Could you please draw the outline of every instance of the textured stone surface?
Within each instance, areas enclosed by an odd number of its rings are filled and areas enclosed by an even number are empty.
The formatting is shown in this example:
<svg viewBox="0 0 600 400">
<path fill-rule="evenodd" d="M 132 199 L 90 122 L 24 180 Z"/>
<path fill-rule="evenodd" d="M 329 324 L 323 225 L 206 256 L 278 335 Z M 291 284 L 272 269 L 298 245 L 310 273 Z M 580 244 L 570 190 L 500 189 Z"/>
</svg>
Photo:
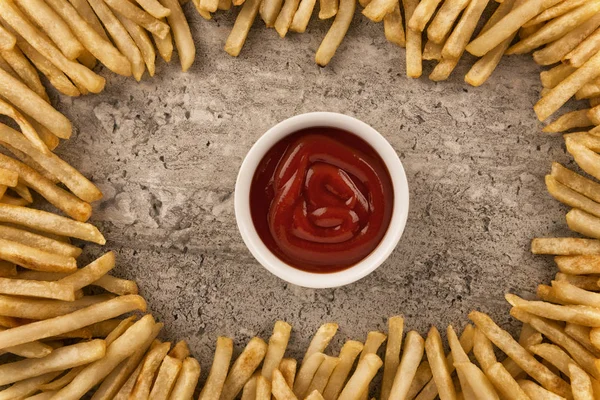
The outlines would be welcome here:
<svg viewBox="0 0 600 400">
<path fill-rule="evenodd" d="M 319 323 L 336 320 L 341 326 L 334 348 L 347 338 L 363 340 L 368 330 L 384 329 L 387 316 L 404 313 L 408 327 L 424 334 L 432 323 L 443 329 L 449 323 L 462 330 L 468 311 L 475 308 L 488 312 L 505 327 L 514 330 L 503 295 L 507 291 L 530 297 L 539 282 L 548 282 L 555 271 L 548 259 L 529 255 L 529 240 L 536 235 L 565 234 L 564 209 L 545 192 L 543 180 L 552 160 L 568 162 L 561 138 L 543 135 L 532 110 L 539 91 L 539 70 L 529 57 L 507 57 L 489 82 L 481 88 L 471 88 L 462 81 L 469 64 L 463 61 L 448 82 L 434 83 L 425 78 L 411 81 L 405 77 L 404 51 L 384 41 L 382 25 L 370 23 L 359 15 L 331 65 L 322 70 L 312 60 L 329 22 L 312 21 L 307 33 L 280 40 L 274 31 L 255 26 L 239 58 L 234 59 L 221 50 L 233 20 L 233 14 L 219 14 L 213 22 L 202 21 L 188 4 L 198 50 L 197 61 L 189 73 L 180 73 L 178 64 L 159 63 L 156 77 L 138 82 L 105 73 L 109 82 L 103 94 L 74 99 L 58 98 L 59 108 L 73 120 L 78 132 L 58 152 L 100 185 L 106 198 L 95 206 L 93 220 L 109 239 L 105 249 L 87 245 L 86 259 L 112 248 L 118 253 L 117 275 L 136 279 L 153 312 L 167 324 L 163 334 L 167 339 L 188 338 L 194 354 L 201 358 L 205 374 L 217 335 L 234 336 L 237 350 L 254 334 L 267 339 L 276 319 L 285 319 L 294 326 L 290 353 L 299 357 Z M 369 277 L 349 286 L 331 290 L 310 290 L 291 286 L 267 273 L 248 253 L 236 228 L 233 206 L 234 182 L 243 157 L 258 137 L 276 122 L 299 113 L 318 110 L 336 111 L 355 116 L 376 128 L 391 142 L 405 165 L 411 192 L 411 208 L 405 235 L 389 260 Z"/>
</svg>

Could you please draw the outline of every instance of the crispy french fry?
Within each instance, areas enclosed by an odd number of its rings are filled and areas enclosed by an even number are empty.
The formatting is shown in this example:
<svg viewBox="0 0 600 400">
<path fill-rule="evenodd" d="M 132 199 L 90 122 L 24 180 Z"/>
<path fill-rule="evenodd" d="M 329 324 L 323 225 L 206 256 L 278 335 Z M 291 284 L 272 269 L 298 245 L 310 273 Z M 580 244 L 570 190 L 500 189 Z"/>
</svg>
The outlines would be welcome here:
<svg viewBox="0 0 600 400">
<path fill-rule="evenodd" d="M 318 353 L 322 353 L 327 347 L 337 332 L 338 328 L 338 324 L 334 323 L 325 323 L 319 327 L 313 338 L 310 343 L 308 348 L 305 353 L 303 359 L 302 364 L 309 359 L 312 354 Z"/>
<path fill-rule="evenodd" d="M 149 398 L 151 388 L 156 372 L 159 368 L 163 360 L 167 356 L 171 343 L 165 342 L 150 350 L 143 362 L 141 370 L 129 399 L 145 399 Z"/>
<path fill-rule="evenodd" d="M 267 28 L 273 27 L 279 13 L 283 5 L 283 0 L 265 0 L 261 2 L 259 12 Z M 324 19 L 330 18 L 332 16 L 337 12 L 337 0 L 321 0 L 321 10 L 318 18 Z M 219 1 L 217 0 L 204 0 L 208 3 L 212 3 L 210 7 L 215 9 L 211 12 L 217 11 Z M 333 15 L 323 18 L 320 15 L 326 16 L 333 11 L 335 11 Z M 208 6 L 206 10 L 211 11 Z"/>
<path fill-rule="evenodd" d="M 448 37 L 451 32 L 453 26 L 458 17 L 463 10 L 469 4 L 469 0 L 445 0 L 427 30 L 427 38 L 435 43 L 440 44 Z"/>
<path fill-rule="evenodd" d="M 564 328 L 564 332 L 569 336 L 574 339 L 580 344 L 589 352 L 594 356 L 599 357 L 600 355 L 599 349 L 593 344 L 591 340 L 591 336 L 592 328 L 580 325 L 570 323 L 566 323 Z"/>
<path fill-rule="evenodd" d="M 147 69 L 150 76 L 154 76 L 155 70 L 155 62 L 156 54 L 151 40 L 146 31 L 128 18 L 117 13 L 115 15 L 132 38 L 139 49 Z"/>
<path fill-rule="evenodd" d="M 568 282 L 573 285 L 577 287 L 582 289 L 591 291 L 596 292 L 600 291 L 600 285 L 598 285 L 598 280 L 600 279 L 600 275 L 588 275 L 584 276 L 568 274 L 560 272 L 558 272 L 555 277 L 555 280 Z"/>
<path fill-rule="evenodd" d="M 571 207 L 578 208 L 593 215 L 600 216 L 600 204 L 596 202 L 558 182 L 555 178 L 548 174 L 545 179 L 545 180 L 548 191 L 555 199 Z"/>
<path fill-rule="evenodd" d="M 383 364 L 383 363 L 379 357 L 372 353 L 368 353 L 363 359 L 359 361 L 355 371 L 348 381 L 341 393 L 338 399 L 343 400 L 358 400 L 361 396 L 361 394 L 366 392 L 371 381 Z"/>
<path fill-rule="evenodd" d="M 454 364 L 458 373 L 464 375 L 466 378 L 468 383 L 463 387 L 463 393 L 467 387 L 474 393 L 483 398 L 490 399 L 500 399 L 492 384 L 482 371 L 473 364 L 469 362 L 459 362 Z"/>
<path fill-rule="evenodd" d="M 503 398 L 512 398 L 518 400 L 525 400 L 529 399 L 528 395 L 522 389 L 514 378 L 501 363 L 495 363 L 490 366 L 486 372 L 487 376 L 496 389 Z"/>
<path fill-rule="evenodd" d="M 262 373 L 263 376 L 270 380 L 273 371 L 278 368 L 284 355 L 290 337 L 292 326 L 283 321 L 277 321 L 274 327 L 272 336 L 270 337 L 267 352 L 263 362 Z"/>
<path fill-rule="evenodd" d="M 572 209 L 566 216 L 567 223 L 570 229 L 574 231 L 590 237 L 600 238 L 600 219 L 583 211 L 576 209 Z"/>
<path fill-rule="evenodd" d="M 440 81 L 448 79 L 450 75 L 456 67 L 458 63 L 459 59 L 446 59 L 442 58 L 440 62 L 436 66 L 432 72 L 429 76 L 429 79 L 433 81 Z"/>
<path fill-rule="evenodd" d="M 405 13 L 405 19 L 407 23 L 405 27 L 406 33 L 406 72 L 408 77 L 417 78 L 421 76 L 422 72 L 422 33 L 411 29 L 408 24 L 418 4 L 418 0 L 402 0 Z"/>
<path fill-rule="evenodd" d="M 163 22 L 149 14 L 129 1 L 108 0 L 104 0 L 112 9 L 130 19 L 137 24 L 143 27 L 150 32 L 164 39 L 167 34 L 170 30 L 169 26 Z M 170 7 L 171 15 L 173 15 L 173 9 Z M 95 9 L 93 3 L 91 7 Z M 166 4 L 162 4 L 164 8 Z"/>
<path fill-rule="evenodd" d="M 561 372 L 567 376 L 571 375 L 568 369 L 568 365 L 575 362 L 566 352 L 559 347 L 553 344 L 547 343 L 542 343 L 537 345 L 531 346 L 529 349 L 532 353 L 551 363 Z"/>
<path fill-rule="evenodd" d="M 478 363 L 485 372 L 497 362 L 491 341 L 477 328 L 474 337 L 474 342 L 473 351 Z"/>
<path fill-rule="evenodd" d="M 162 5 L 156 0 L 136 0 L 137 3 L 149 14 L 155 18 L 160 19 L 169 16 L 171 13 L 171 9 L 167 8 Z"/>
<path fill-rule="evenodd" d="M 201 371 L 199 362 L 192 357 L 188 357 L 183 360 L 183 362 L 181 370 L 169 398 L 170 400 L 189 399 L 193 396 Z"/>
<path fill-rule="evenodd" d="M 378 22 L 382 21 L 385 16 L 391 12 L 392 12 L 397 3 L 397 0 L 372 0 L 362 11 L 363 15 L 370 19 L 370 20 L 374 22 Z M 432 0 L 435 1 L 439 0 Z"/>
<path fill-rule="evenodd" d="M 340 362 L 334 370 L 323 393 L 325 399 L 330 400 L 337 399 L 342 391 L 356 359 L 363 350 L 364 346 L 362 343 L 350 340 L 345 343 L 339 353 Z"/>
<path fill-rule="evenodd" d="M 324 400 L 323 396 L 321 395 L 319 391 L 315 390 L 314 390 L 304 399 L 307 400 Z"/>
<path fill-rule="evenodd" d="M 108 252 L 83 268 L 72 274 L 61 279 L 56 282 L 60 285 L 72 288 L 72 290 L 78 290 L 93 283 L 103 276 L 115 266 L 115 256 L 113 252 Z"/>
<path fill-rule="evenodd" d="M 305 32 L 306 28 L 311 17 L 317 0 L 301 0 L 298 8 L 295 13 L 291 24 L 289 28 L 291 31 L 301 33 Z"/>
<path fill-rule="evenodd" d="M 340 362 L 340 357 L 332 357 L 326 355 L 323 361 L 319 367 L 316 371 L 308 388 L 306 392 L 310 394 L 316 391 L 319 393 L 323 393 L 331 375 L 333 371 L 337 366 Z"/>
<path fill-rule="evenodd" d="M 328 19 L 333 17 L 337 14 L 339 6 L 339 0 L 320 0 L 320 4 L 319 19 Z M 277 16 L 273 16 L 271 24 L 273 24 Z M 282 1 L 281 0 L 278 2 L 279 10 L 281 7 Z M 397 3 L 397 0 L 394 2 Z"/>
<path fill-rule="evenodd" d="M 16 45 L 13 49 L 0 51 L 1 56 L 6 62 L 10 69 L 14 71 L 28 87 L 36 93 L 43 99 L 49 103 L 49 99 L 45 89 L 39 77 L 37 70 L 23 54 L 21 50 Z"/>
<path fill-rule="evenodd" d="M 15 121 L 19 126 L 23 134 L 32 144 L 38 150 L 44 154 L 48 155 L 50 151 L 45 143 L 38 134 L 30 122 L 17 110 L 8 103 L 0 100 L 0 113 L 7 116 Z M 52 133 L 48 132 L 50 135 L 54 135 Z"/>
<path fill-rule="evenodd" d="M 275 29 L 281 38 L 285 37 L 288 31 L 300 2 L 300 0 L 284 0 L 284 4 L 275 21 L 274 26 Z M 352 10 L 352 15 L 353 17 L 355 5 Z M 342 6 L 340 0 L 340 8 Z"/>
<path fill-rule="evenodd" d="M 297 399 L 291 388 L 288 385 L 281 372 L 277 369 L 275 369 L 272 374 L 273 378 L 272 383 L 272 393 L 276 400 L 297 400 Z"/>
<path fill-rule="evenodd" d="M 504 296 L 508 302 L 513 306 L 538 316 L 555 320 L 569 322 L 593 327 L 600 326 L 600 313 L 593 307 L 578 305 L 558 305 L 537 301 L 530 301 L 524 300 L 516 295 L 508 294 Z"/>
<path fill-rule="evenodd" d="M 422 361 L 416 371 L 415 376 L 412 383 L 406 396 L 407 399 L 414 399 L 425 386 L 431 381 L 432 377 L 432 373 L 428 361 Z"/>
<path fill-rule="evenodd" d="M 199 8 L 204 10 L 207 12 L 212 13 L 217 11 L 218 7 L 218 0 L 199 0 L 199 4 L 200 4 Z M 264 1 L 261 5 L 261 10 L 263 5 L 266 3 Z M 261 11 L 261 15 L 262 17 L 262 13 Z M 276 14 L 275 17 L 276 19 Z"/>
<path fill-rule="evenodd" d="M 255 396 L 256 400 L 271 400 L 271 395 L 272 391 L 271 384 L 271 380 L 267 380 L 264 376 L 258 375 L 257 379 L 257 383 Z"/>
<path fill-rule="evenodd" d="M 181 340 L 172 348 L 168 354 L 168 355 L 181 361 L 185 359 L 190 356 L 190 352 L 189 347 L 186 341 L 185 340 Z"/>
<path fill-rule="evenodd" d="M 165 62 L 170 62 L 172 56 L 173 50 L 173 42 L 171 33 L 168 33 L 163 40 L 157 36 L 153 35 L 153 38 L 157 49 L 160 55 Z"/>
<path fill-rule="evenodd" d="M 316 353 L 311 353 L 309 357 L 304 359 L 295 380 L 293 390 L 295 395 L 300 399 L 304 399 L 308 393 L 309 386 L 321 364 L 323 363 L 326 357 L 323 353 L 318 352 Z"/>
<path fill-rule="evenodd" d="M 242 8 L 235 21 L 234 26 L 227 39 L 225 46 L 225 51 L 232 56 L 238 56 L 245 42 L 250 29 L 258 12 L 261 0 L 246 0 Z M 277 27 L 277 21 L 275 25 Z"/>
<path fill-rule="evenodd" d="M 281 362 L 278 369 L 279 369 L 289 387 L 293 387 L 294 382 L 297 368 L 297 361 L 292 358 L 284 358 Z"/>
<path fill-rule="evenodd" d="M 250 378 L 265 356 L 268 345 L 261 339 L 256 337 L 251 339 L 242 353 L 236 360 L 232 366 L 226 379 L 221 394 L 220 400 L 232 400 L 238 395 L 246 381 Z"/>
<path fill-rule="evenodd" d="M 425 344 L 425 348 L 432 373 L 435 384 L 441 400 L 447 400 L 456 399 L 456 393 L 450 376 L 450 372 L 445 358 L 440 333 L 435 327 L 432 327 L 429 332 Z"/>
<path fill-rule="evenodd" d="M 552 284 L 553 291 L 558 298 L 568 304 L 575 304 L 588 305 L 596 308 L 600 302 L 600 293 L 595 293 L 577 287 L 566 281 L 553 281 Z"/>
<path fill-rule="evenodd" d="M 105 302 L 93 305 L 66 315 L 31 323 L 10 329 L 0 333 L 0 349 L 59 335 L 105 320 L 115 317 L 134 310 L 138 310 L 145 311 L 146 305 L 145 301 L 140 296 L 134 295 L 127 295 L 118 297 Z"/>
<path fill-rule="evenodd" d="M 73 34 L 66 23 L 46 2 L 39 0 L 17 0 L 16 2 L 21 10 L 25 12 L 29 18 L 35 22 L 50 38 L 68 59 L 74 60 L 82 54 L 85 49 Z"/>
<path fill-rule="evenodd" d="M 483 12 L 489 1 L 490 0 L 472 0 L 466 8 L 456 26 L 447 40 L 442 50 L 442 60 L 447 59 L 457 59 L 461 57 L 470 39 Z"/>
<path fill-rule="evenodd" d="M 576 67 L 577 68 L 581 66 L 595 54 L 600 50 L 600 28 L 597 29 L 580 43 L 563 58 L 563 62 L 567 64 L 572 67 Z"/>
<path fill-rule="evenodd" d="M 581 99 L 587 99 L 600 96 L 600 78 L 596 78 L 589 81 L 582 86 L 576 93 L 576 99 L 580 100 Z"/>
<path fill-rule="evenodd" d="M 47 356 L 39 359 L 27 359 L 10 363 L 4 364 L 0 366 L 0 382 L 4 385 L 30 378 L 51 372 L 60 371 L 89 363 L 98 360 L 104 356 L 106 347 L 102 340 L 94 340 L 89 342 L 84 342 L 56 349 Z M 8 330 L 0 333 L 0 334 L 11 331 Z"/>
<path fill-rule="evenodd" d="M 44 271 L 69 272 L 75 271 L 77 267 L 76 260 L 72 257 L 50 253 L 16 242 L 0 239 L 0 259 L 11 262 L 29 269 Z M 15 283 L 15 287 L 10 289 L 10 285 L 0 285 L 5 289 L 18 291 L 22 288 Z"/>
<path fill-rule="evenodd" d="M 0 185 L 11 187 L 15 187 L 18 183 L 19 175 L 17 171 L 15 171 L 8 169 L 0 167 Z"/>
<path fill-rule="evenodd" d="M 561 400 L 565 398 L 549 391 L 529 380 L 519 380 L 518 383 L 521 388 L 526 394 L 530 398 L 536 399 L 557 400 Z"/>
<path fill-rule="evenodd" d="M 9 50 L 14 48 L 16 44 L 16 39 L 14 35 L 3 27 L 1 25 L 0 28 L 0 50 Z"/>
<path fill-rule="evenodd" d="M 420 2 L 416 8 L 408 24 L 410 28 L 416 31 L 421 32 L 423 31 L 426 25 L 432 17 L 442 0 L 426 0 Z"/>
<path fill-rule="evenodd" d="M 551 175 L 559 182 L 597 202 L 600 201 L 600 184 L 586 178 L 562 166 L 561 164 L 554 162 L 552 165 L 552 170 Z M 588 239 L 565 238 L 555 240 L 560 240 L 561 247 L 568 245 L 569 249 L 573 248 L 574 254 L 596 254 L 595 245 L 596 241 Z M 578 136 L 574 137 L 570 135 L 570 138 L 574 138 L 576 142 L 581 142 L 585 143 L 584 139 Z M 581 149 L 577 146 L 576 151 Z M 597 251 L 600 252 L 600 246 Z"/>
<path fill-rule="evenodd" d="M 552 303 L 557 304 L 565 305 L 567 303 L 560 299 L 556 296 L 553 288 L 549 286 L 545 285 L 538 285 L 536 293 L 538 298 L 541 300 Z M 521 342 L 520 344 L 524 347 L 526 347 Z"/>
<path fill-rule="evenodd" d="M 571 385 L 574 400 L 591 400 L 595 398 L 590 377 L 580 367 L 573 363 L 574 364 L 569 364 L 568 368 L 570 373 Z"/>
<path fill-rule="evenodd" d="M 103 275 L 101 278 L 91 283 L 91 285 L 100 287 L 111 293 L 121 295 L 138 294 L 137 284 L 133 281 L 126 280 L 109 275 Z M 35 271 L 24 271 L 19 274 L 19 279 L 28 279 L 48 281 L 58 280 L 65 277 L 65 274 L 55 273 L 46 273 Z"/>
<path fill-rule="evenodd" d="M 516 342 L 511 336 L 496 325 L 489 316 L 479 312 L 474 311 L 469 314 L 469 317 L 484 334 L 498 347 L 516 362 L 522 369 L 548 389 L 560 395 L 567 395 L 569 392 L 569 386 L 559 377 L 555 375 L 546 367 L 540 363 L 525 349 Z M 529 321 L 522 321 L 530 323 Z"/>
<path fill-rule="evenodd" d="M 171 14 L 166 17 L 167 21 L 171 28 L 173 37 L 177 48 L 181 65 L 182 71 L 187 71 L 193 63 L 195 58 L 195 47 L 189 26 L 181 8 L 177 0 L 159 0 L 161 4 L 171 10 Z"/>
<path fill-rule="evenodd" d="M 233 350 L 233 343 L 230 338 L 222 337 L 218 337 L 216 348 L 212 366 L 206 382 L 199 396 L 199 400 L 219 400 L 228 372 Z"/>
<path fill-rule="evenodd" d="M 131 374 L 130 376 L 118 391 L 116 395 L 114 396 L 114 400 L 127 400 L 129 399 L 134 387 L 138 377 L 139 377 L 143 363 L 140 363 L 136 368 Z"/>
<path fill-rule="evenodd" d="M 149 398 L 160 400 L 167 400 L 173 387 L 175 384 L 178 374 L 182 367 L 182 361 L 176 358 L 167 355 L 162 362 L 151 390 Z"/>
<path fill-rule="evenodd" d="M 63 375 L 51 382 L 41 385 L 39 389 L 43 390 L 44 392 L 49 391 L 57 391 L 61 389 L 68 384 L 83 370 L 84 366 L 81 366 L 70 369 L 67 373 Z"/>
<path fill-rule="evenodd" d="M 21 398 L 25 398 L 35 393 L 46 383 L 50 381 L 60 374 L 63 371 L 59 371 L 55 372 L 52 372 L 31 378 L 23 380 L 0 392 L 0 400 L 7 400 Z"/>
<path fill-rule="evenodd" d="M 589 127 L 594 125 L 588 116 L 589 109 L 584 109 L 566 113 L 562 115 L 557 119 L 550 124 L 544 127 L 543 131 L 549 133 L 564 132 L 571 129 L 578 128 Z"/>
<path fill-rule="evenodd" d="M 539 24 L 553 19 L 558 17 L 575 8 L 585 3 L 587 0 L 564 0 L 553 6 L 545 10 L 524 25 L 526 27 Z"/>
<path fill-rule="evenodd" d="M 553 88 L 565 79 L 574 72 L 577 68 L 564 64 L 560 64 L 555 67 L 549 70 L 541 72 L 540 76 L 543 88 Z"/>
<path fill-rule="evenodd" d="M 388 400 L 400 361 L 400 354 L 402 346 L 402 341 L 404 325 L 404 318 L 401 316 L 395 316 L 388 319 L 388 341 L 386 347 L 384 362 L 384 371 L 380 398 L 383 400 Z"/>
<path fill-rule="evenodd" d="M 245 384 L 242 391 L 241 400 L 256 400 L 257 384 L 257 380 L 260 375 L 256 372 Z"/>
<path fill-rule="evenodd" d="M 406 39 L 404 29 L 402 16 L 400 11 L 399 0 L 394 3 L 396 3 L 393 10 L 384 17 L 384 32 L 386 39 L 390 42 L 402 47 L 405 47 L 406 43 Z"/>
<path fill-rule="evenodd" d="M 334 20 L 334 21 L 320 45 L 315 56 L 315 62 L 321 66 L 326 66 L 331 60 L 335 54 L 336 51 L 342 42 L 347 32 L 355 12 L 356 6 L 356 0 L 340 0 L 339 9 Z M 285 10 L 288 1 L 292 2 L 296 0 L 286 0 L 284 7 Z M 279 16 L 274 26 L 277 30 L 277 21 L 279 21 Z M 285 36 L 280 34 L 281 37 Z"/>
<path fill-rule="evenodd" d="M 32 342 L 7 348 L 1 353 L 11 353 L 18 356 L 31 359 L 35 359 L 42 358 L 47 356 L 53 351 L 52 347 L 43 343 L 36 341 Z M 0 328 L 0 331 L 4 331 L 4 328 Z M 2 396 L 0 392 L 0 399 Z"/>
<path fill-rule="evenodd" d="M 406 336 L 404 350 L 401 363 L 400 364 L 395 375 L 389 397 L 396 399 L 406 399 L 412 383 L 424 353 L 424 347 L 425 343 L 422 337 L 415 331 L 409 331 Z"/>
<path fill-rule="evenodd" d="M 104 295 L 85 296 L 80 299 L 69 301 L 51 300 L 22 297 L 0 295 L 0 315 L 35 320 L 40 320 L 52 318 L 68 314 L 86 307 L 112 299 L 115 296 L 103 294 Z"/>
<path fill-rule="evenodd" d="M 362 351 L 359 358 L 359 362 L 368 354 L 376 354 L 381 346 L 385 341 L 388 337 L 386 335 L 380 332 L 376 331 L 372 331 L 367 334 L 367 337 Z M 366 400 L 368 397 L 368 390 L 362 394 L 361 398 Z"/>
</svg>

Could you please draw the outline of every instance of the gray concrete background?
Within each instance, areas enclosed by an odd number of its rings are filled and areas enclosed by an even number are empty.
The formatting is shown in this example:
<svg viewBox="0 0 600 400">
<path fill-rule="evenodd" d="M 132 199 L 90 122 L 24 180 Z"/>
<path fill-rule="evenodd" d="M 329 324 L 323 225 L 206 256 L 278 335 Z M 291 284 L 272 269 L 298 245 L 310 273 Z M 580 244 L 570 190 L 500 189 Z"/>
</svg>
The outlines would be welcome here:
<svg viewBox="0 0 600 400">
<path fill-rule="evenodd" d="M 529 255 L 529 239 L 539 235 L 565 234 L 564 209 L 545 192 L 543 180 L 552 160 L 568 162 L 561 138 L 544 135 L 531 109 L 539 94 L 539 69 L 529 57 L 507 57 L 487 84 L 475 89 L 462 82 L 471 60 L 463 61 L 448 82 L 434 83 L 425 78 L 410 80 L 405 77 L 404 50 L 385 41 L 382 25 L 371 23 L 359 14 L 332 63 L 324 70 L 314 64 L 314 54 L 330 23 L 314 20 L 304 35 L 291 34 L 284 41 L 257 21 L 239 58 L 231 58 L 222 49 L 236 12 L 221 13 L 211 22 L 200 19 L 190 3 L 186 6 L 197 45 L 197 61 L 188 73 L 181 73 L 176 60 L 170 65 L 159 62 L 156 77 L 138 82 L 101 71 L 108 79 L 107 89 L 101 94 L 74 99 L 54 98 L 58 108 L 71 118 L 77 131 L 72 139 L 61 145 L 58 153 L 98 184 L 106 198 L 97 204 L 92 218 L 109 240 L 104 248 L 87 245 L 84 260 L 110 249 L 118 253 L 117 275 L 137 280 L 152 312 L 165 323 L 164 339 L 186 338 L 207 373 L 217 335 L 228 335 L 236 339 L 236 353 L 253 334 L 268 339 L 273 323 L 280 318 L 294 325 L 290 354 L 299 357 L 320 323 L 333 320 L 341 325 L 334 349 L 346 338 L 363 340 L 369 330 L 384 329 L 387 316 L 404 314 L 407 327 L 425 334 L 430 325 L 463 327 L 472 308 L 488 312 L 504 327 L 514 332 L 517 324 L 509 319 L 505 291 L 530 296 L 538 283 L 548 282 L 555 271 L 549 259 Z M 391 143 L 404 163 L 410 187 L 411 208 L 405 235 L 388 261 L 370 276 L 354 284 L 333 290 L 308 290 L 289 285 L 266 272 L 247 251 L 236 228 L 233 205 L 235 178 L 244 156 L 258 137 L 276 122 L 297 114 L 316 110 L 342 112 L 361 119 L 382 133 Z M 426 62 L 426 75 L 434 66 Z"/>
</svg>

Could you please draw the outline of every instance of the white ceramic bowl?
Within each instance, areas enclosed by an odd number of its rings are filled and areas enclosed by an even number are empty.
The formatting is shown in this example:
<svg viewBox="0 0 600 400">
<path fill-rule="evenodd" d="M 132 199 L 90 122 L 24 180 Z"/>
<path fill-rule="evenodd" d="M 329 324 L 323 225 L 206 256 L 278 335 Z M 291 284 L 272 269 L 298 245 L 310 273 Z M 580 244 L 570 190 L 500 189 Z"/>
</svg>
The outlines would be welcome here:
<svg viewBox="0 0 600 400">
<path fill-rule="evenodd" d="M 315 112 L 295 116 L 279 123 L 267 131 L 251 148 L 242 164 L 237 179 L 235 191 L 235 211 L 238 227 L 245 244 L 256 259 L 269 271 L 280 278 L 295 285 L 312 288 L 331 288 L 349 284 L 366 276 L 382 264 L 392 252 L 400 239 L 406 223 L 409 206 L 409 191 L 406 177 L 402 164 L 395 151 L 386 139 L 377 131 L 363 122 L 347 115 L 327 112 Z M 268 150 L 283 138 L 297 131 L 312 127 L 333 127 L 353 133 L 369 143 L 383 160 L 389 172 L 393 184 L 394 196 L 393 212 L 388 230 L 377 247 L 365 258 L 353 266 L 341 271 L 330 273 L 312 273 L 297 269 L 283 262 L 268 249 L 257 233 L 251 217 L 250 204 L 250 188 L 256 168 Z"/>
</svg>

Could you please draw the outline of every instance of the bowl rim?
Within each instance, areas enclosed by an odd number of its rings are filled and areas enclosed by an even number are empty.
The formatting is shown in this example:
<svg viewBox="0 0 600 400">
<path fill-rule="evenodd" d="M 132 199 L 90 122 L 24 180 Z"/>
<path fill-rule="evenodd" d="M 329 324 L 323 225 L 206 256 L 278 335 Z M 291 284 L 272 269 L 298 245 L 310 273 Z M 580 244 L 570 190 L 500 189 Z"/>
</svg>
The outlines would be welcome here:
<svg viewBox="0 0 600 400">
<path fill-rule="evenodd" d="M 403 233 L 407 221 L 409 206 L 409 188 L 403 165 L 396 152 L 388 141 L 377 131 L 369 125 L 353 117 L 343 114 L 331 112 L 311 112 L 293 116 L 278 123 L 264 133 L 254 144 L 248 152 L 242 163 L 236 180 L 234 200 L 235 216 L 239 231 L 246 246 L 257 261 L 267 270 L 281 279 L 298 286 L 317 289 L 343 286 L 357 281 L 371 273 L 385 261 L 395 248 Z M 329 273 L 313 273 L 294 268 L 281 260 L 269 250 L 257 233 L 250 213 L 250 188 L 256 168 L 268 150 L 283 138 L 302 129 L 311 127 L 330 127 L 345 130 L 363 139 L 379 154 L 388 170 L 393 186 L 394 198 L 392 215 L 387 231 L 378 245 L 368 256 L 353 266 L 340 271 Z"/>
</svg>

